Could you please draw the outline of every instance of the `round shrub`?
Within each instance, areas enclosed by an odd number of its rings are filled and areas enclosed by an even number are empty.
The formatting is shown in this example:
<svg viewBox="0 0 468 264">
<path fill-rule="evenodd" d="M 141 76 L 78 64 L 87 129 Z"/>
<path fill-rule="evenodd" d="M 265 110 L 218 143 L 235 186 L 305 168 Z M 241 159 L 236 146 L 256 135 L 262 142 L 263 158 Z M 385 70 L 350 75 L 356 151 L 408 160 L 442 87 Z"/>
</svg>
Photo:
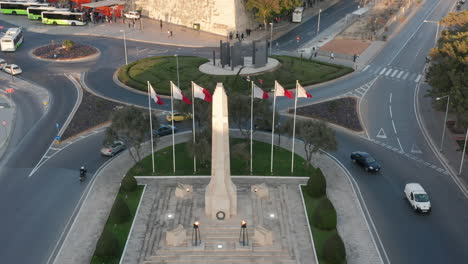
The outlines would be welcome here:
<svg viewBox="0 0 468 264">
<path fill-rule="evenodd" d="M 101 257 L 116 257 L 118 256 L 120 252 L 119 243 L 115 235 L 106 229 L 105 228 L 99 239 L 96 246 L 95 255 Z"/>
<path fill-rule="evenodd" d="M 315 198 L 323 197 L 326 193 L 326 181 L 321 169 L 317 168 L 309 179 L 306 187 L 307 193 L 311 196 Z"/>
<path fill-rule="evenodd" d="M 335 234 L 331 235 L 326 241 L 323 250 L 323 257 L 326 261 L 329 264 L 343 264 L 346 258 L 346 253 L 343 241 L 342 240 L 339 235 L 335 233 Z"/>
<path fill-rule="evenodd" d="M 136 190 L 137 186 L 137 182 L 134 176 L 130 175 L 126 175 L 123 179 L 121 183 L 121 187 L 123 191 L 130 192 Z"/>
<path fill-rule="evenodd" d="M 337 219 L 336 212 L 332 204 L 329 199 L 325 197 L 325 198 L 321 199 L 318 204 L 316 208 L 313 212 L 312 219 L 312 223 L 316 228 L 324 230 L 331 230 L 336 228 Z"/>
<path fill-rule="evenodd" d="M 129 209 L 127 205 L 123 199 L 119 196 L 117 196 L 111 211 L 110 216 L 113 220 L 113 222 L 119 224 L 123 223 L 127 221 L 131 218 L 131 214 Z"/>
</svg>

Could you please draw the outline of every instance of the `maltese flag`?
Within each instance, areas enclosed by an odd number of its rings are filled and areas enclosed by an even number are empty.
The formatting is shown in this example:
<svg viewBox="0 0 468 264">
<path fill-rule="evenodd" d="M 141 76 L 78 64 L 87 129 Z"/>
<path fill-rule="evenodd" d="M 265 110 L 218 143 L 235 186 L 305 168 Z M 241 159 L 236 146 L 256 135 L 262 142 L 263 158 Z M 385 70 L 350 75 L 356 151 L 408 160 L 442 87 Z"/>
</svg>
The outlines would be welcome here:
<svg viewBox="0 0 468 264">
<path fill-rule="evenodd" d="M 148 82 L 150 93 L 151 98 L 159 105 L 163 105 L 164 104 L 160 97 L 157 94 L 154 90 L 154 89 L 150 83 Z"/>
<path fill-rule="evenodd" d="M 212 102 L 212 95 L 210 94 L 208 90 L 200 86 L 193 82 L 192 81 L 193 89 L 193 95 L 194 97 L 202 99 L 208 102 Z"/>
<path fill-rule="evenodd" d="M 284 89 L 275 79 L 275 96 L 285 96 L 289 98 L 289 99 L 293 99 L 293 93 L 291 91 Z"/>
<path fill-rule="evenodd" d="M 254 90 L 253 92 L 254 98 L 267 99 L 269 97 L 268 93 L 263 90 L 259 87 L 257 85 L 253 84 L 254 86 Z"/>
<path fill-rule="evenodd" d="M 174 99 L 181 100 L 188 104 L 192 104 L 192 102 L 186 97 L 184 95 L 180 89 L 171 81 L 170 83 L 171 85 L 172 95 Z"/>
<path fill-rule="evenodd" d="M 297 84 L 297 88 L 296 93 L 297 93 L 297 97 L 312 98 L 312 95 L 306 92 L 305 88 L 301 86 L 298 82 Z"/>
</svg>

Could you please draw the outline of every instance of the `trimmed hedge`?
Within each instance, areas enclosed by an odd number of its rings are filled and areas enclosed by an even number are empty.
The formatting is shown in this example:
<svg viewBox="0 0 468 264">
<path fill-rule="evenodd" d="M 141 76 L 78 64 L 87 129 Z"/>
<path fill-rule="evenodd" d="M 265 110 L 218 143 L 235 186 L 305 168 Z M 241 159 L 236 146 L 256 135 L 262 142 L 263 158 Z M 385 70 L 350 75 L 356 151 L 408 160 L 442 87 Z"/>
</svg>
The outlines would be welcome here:
<svg viewBox="0 0 468 264">
<path fill-rule="evenodd" d="M 316 168 L 314 172 L 309 179 L 307 183 L 306 189 L 308 194 L 314 198 L 318 198 L 324 196 L 326 193 L 326 181 L 324 176 L 320 168 Z"/>
<path fill-rule="evenodd" d="M 126 192 L 132 192 L 137 189 L 137 182 L 134 176 L 130 175 L 126 175 L 123 179 L 121 183 L 121 189 Z"/>
<path fill-rule="evenodd" d="M 110 214 L 113 219 L 114 219 L 115 223 L 120 224 L 126 222 L 131 219 L 131 214 L 129 209 L 127 205 L 124 201 L 120 196 L 117 196 L 117 197 L 115 201 Z"/>
<path fill-rule="evenodd" d="M 327 263 L 328 264 L 341 264 L 345 262 L 346 258 L 346 253 L 344 244 L 342 240 L 339 235 L 335 233 L 328 238 L 323 249 L 323 256 Z"/>
<path fill-rule="evenodd" d="M 95 255 L 101 257 L 115 257 L 119 255 L 120 253 L 119 243 L 117 239 L 114 234 L 106 229 L 105 228 L 100 238 L 97 243 L 95 251 Z"/>
<path fill-rule="evenodd" d="M 325 197 L 319 201 L 319 203 L 314 211 L 312 222 L 312 226 L 313 225 L 317 228 L 323 230 L 331 230 L 336 228 L 337 218 L 336 212 L 331 202 L 328 198 Z"/>
</svg>

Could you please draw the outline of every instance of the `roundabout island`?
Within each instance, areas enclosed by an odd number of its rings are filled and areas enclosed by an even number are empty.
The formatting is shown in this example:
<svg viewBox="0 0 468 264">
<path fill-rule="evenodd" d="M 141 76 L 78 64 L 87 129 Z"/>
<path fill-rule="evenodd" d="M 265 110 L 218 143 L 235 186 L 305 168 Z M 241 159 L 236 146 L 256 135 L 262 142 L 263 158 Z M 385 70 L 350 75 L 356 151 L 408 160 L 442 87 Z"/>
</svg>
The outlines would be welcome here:
<svg viewBox="0 0 468 264">
<path fill-rule="evenodd" d="M 76 43 L 70 40 L 65 40 L 60 44 L 52 44 L 44 46 L 34 49 L 31 53 L 34 57 L 42 60 L 57 61 L 72 61 L 90 59 L 95 57 L 99 55 L 100 51 L 96 48 L 92 46 Z"/>
</svg>

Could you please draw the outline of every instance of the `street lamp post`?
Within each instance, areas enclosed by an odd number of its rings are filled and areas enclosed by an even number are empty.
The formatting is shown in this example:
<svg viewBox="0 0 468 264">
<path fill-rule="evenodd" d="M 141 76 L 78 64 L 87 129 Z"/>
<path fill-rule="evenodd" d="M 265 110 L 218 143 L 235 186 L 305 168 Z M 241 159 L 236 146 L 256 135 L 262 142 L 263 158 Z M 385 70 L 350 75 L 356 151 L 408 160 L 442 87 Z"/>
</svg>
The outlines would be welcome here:
<svg viewBox="0 0 468 264">
<path fill-rule="evenodd" d="M 319 34 L 320 26 L 320 21 L 321 9 L 319 9 L 318 19 L 317 30 L 317 36 Z"/>
<path fill-rule="evenodd" d="M 176 61 L 177 75 L 177 86 L 180 87 L 179 82 L 179 67 L 178 58 L 178 54 L 173 55 L 176 57 Z"/>
<path fill-rule="evenodd" d="M 435 21 L 425 20 L 422 22 L 427 23 L 433 23 L 437 24 L 437 27 L 435 36 L 435 40 L 434 44 L 435 46 L 437 45 L 437 41 L 440 24 L 439 21 Z"/>
<path fill-rule="evenodd" d="M 440 152 L 442 152 L 443 148 L 443 146 L 445 135 L 446 126 L 448 113 L 450 98 L 450 97 L 451 96 L 447 95 L 442 97 L 437 97 L 436 100 L 440 100 L 447 97 L 447 102 L 445 116 L 443 126 L 443 131 L 442 135 L 440 148 Z"/>
<path fill-rule="evenodd" d="M 126 42 L 126 37 L 125 30 L 120 30 L 120 32 L 123 32 L 124 45 L 125 61 L 126 66 L 128 63 L 127 51 Z"/>
<path fill-rule="evenodd" d="M 273 27 L 273 23 L 271 23 L 273 22 L 269 23 L 271 28 L 270 33 L 270 39 L 269 52 L 270 57 L 272 54 L 272 47 L 273 43 L 272 41 Z"/>
</svg>

